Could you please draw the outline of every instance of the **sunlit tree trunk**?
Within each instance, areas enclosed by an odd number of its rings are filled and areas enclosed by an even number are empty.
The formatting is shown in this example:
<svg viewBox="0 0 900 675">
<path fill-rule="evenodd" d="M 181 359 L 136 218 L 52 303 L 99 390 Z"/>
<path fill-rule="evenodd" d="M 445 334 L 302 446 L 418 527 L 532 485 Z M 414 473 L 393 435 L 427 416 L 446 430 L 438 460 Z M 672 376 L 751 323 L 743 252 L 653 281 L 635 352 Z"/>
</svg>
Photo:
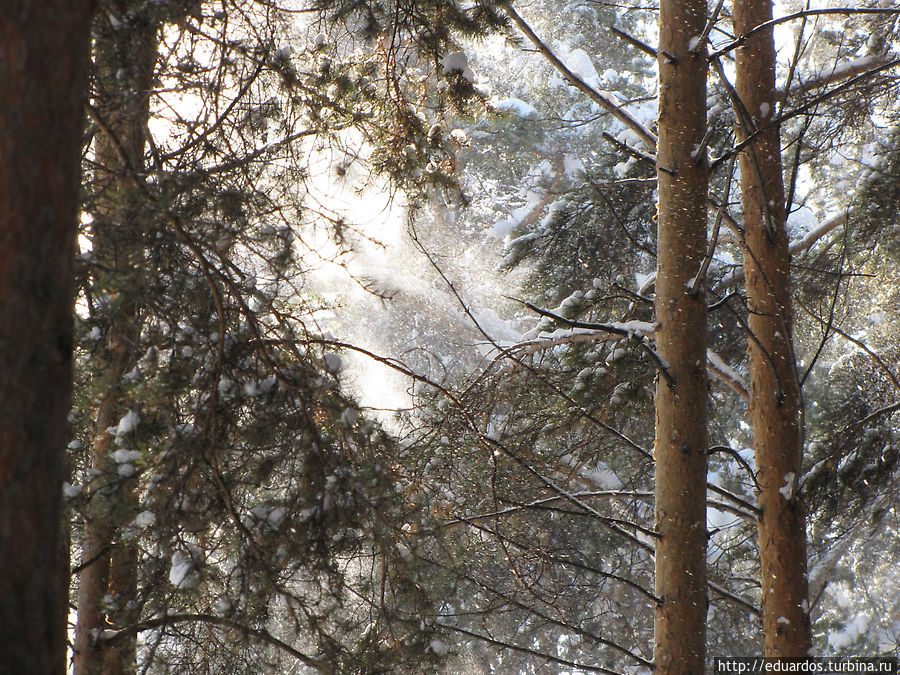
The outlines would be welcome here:
<svg viewBox="0 0 900 675">
<path fill-rule="evenodd" d="M 797 490 L 802 454 L 799 384 L 792 345 L 792 318 L 791 283 L 781 151 L 778 125 L 770 125 L 776 105 L 774 33 L 771 28 L 753 33 L 737 51 L 736 88 L 744 110 L 739 111 L 738 140 L 743 141 L 753 133 L 757 135 L 739 157 L 746 243 L 745 254 L 746 288 L 749 307 L 751 399 L 750 408 L 760 489 L 759 535 L 765 655 L 770 656 L 806 656 L 812 646 L 808 606 L 805 511 Z M 772 19 L 772 8 L 770 0 L 736 0 L 734 7 L 735 36 L 744 36 L 753 28 Z"/>
<path fill-rule="evenodd" d="M 656 593 L 660 600 L 655 619 L 655 662 L 659 674 L 691 673 L 699 675 L 704 671 L 707 609 L 706 560 L 707 385 L 705 369 L 706 355 L 707 306 L 701 286 L 693 291 L 691 280 L 698 274 L 706 248 L 706 207 L 709 168 L 704 153 L 697 152 L 706 130 L 706 84 L 707 62 L 704 50 L 694 49 L 705 26 L 706 0 L 663 0 L 660 9 L 660 81 L 659 138 L 657 150 L 659 205 L 658 232 L 658 259 L 655 306 L 657 325 L 656 341 L 664 369 L 657 381 L 656 406 L 656 526 L 660 536 L 656 554 Z"/>
<path fill-rule="evenodd" d="M 115 463 L 111 455 L 117 449 L 108 429 L 116 426 L 128 411 L 122 378 L 135 366 L 140 330 L 138 303 L 143 253 L 143 222 L 147 217 L 147 205 L 135 181 L 143 171 L 150 89 L 157 52 L 157 24 L 142 18 L 133 1 L 110 3 L 107 15 L 100 18 L 95 45 L 95 123 L 98 128 L 94 149 L 95 170 L 92 177 L 97 189 L 93 234 L 93 257 L 100 270 L 95 285 L 108 294 L 106 340 L 102 353 L 95 358 L 96 370 L 94 386 L 99 403 L 90 455 L 92 469 L 101 472 L 85 514 L 82 556 L 84 567 L 80 574 L 74 665 L 75 675 L 112 674 L 135 672 L 135 640 L 119 640 L 105 650 L 99 637 L 105 629 L 122 629 L 137 620 L 136 593 L 137 553 L 133 546 L 120 540 L 121 529 L 133 515 L 133 491 L 127 480 L 117 480 Z"/>
<path fill-rule="evenodd" d="M 0 670 L 19 675 L 65 673 L 67 595 L 60 567 L 65 564 L 61 543 L 61 501 L 68 414 L 71 402 L 71 379 L 74 240 L 77 220 L 82 111 L 86 83 L 92 2 L 85 0 L 7 0 L 0 11 Z"/>
</svg>

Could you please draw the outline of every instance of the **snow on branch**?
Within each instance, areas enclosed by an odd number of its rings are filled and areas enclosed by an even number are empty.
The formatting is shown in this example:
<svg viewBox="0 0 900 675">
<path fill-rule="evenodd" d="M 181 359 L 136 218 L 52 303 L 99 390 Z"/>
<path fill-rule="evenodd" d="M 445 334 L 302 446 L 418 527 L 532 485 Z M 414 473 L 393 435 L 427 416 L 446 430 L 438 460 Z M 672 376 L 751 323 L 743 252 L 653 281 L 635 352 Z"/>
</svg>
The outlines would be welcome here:
<svg viewBox="0 0 900 675">
<path fill-rule="evenodd" d="M 564 159 L 560 156 L 552 159 L 554 167 L 554 173 L 548 190 L 542 194 L 533 202 L 530 197 L 525 207 L 515 210 L 511 218 L 494 224 L 492 230 L 494 236 L 500 238 L 517 229 L 528 229 L 535 223 L 548 206 L 550 206 L 559 195 L 563 180 L 566 176 Z M 523 242 L 523 237 L 519 237 L 508 243 L 506 248 L 511 250 L 515 241 Z"/>
<path fill-rule="evenodd" d="M 593 323 L 574 321 L 549 311 L 539 308 L 528 302 L 523 302 L 526 307 L 542 316 L 556 320 L 569 326 L 571 328 L 538 333 L 534 338 L 509 347 L 520 354 L 531 354 L 567 344 L 625 339 L 633 339 L 643 346 L 653 359 L 660 373 L 669 382 L 671 378 L 665 363 L 650 345 L 655 339 L 655 325 L 649 322 L 635 320 L 624 322 Z M 743 379 L 736 371 L 729 366 L 713 350 L 707 350 L 707 372 L 745 399 L 749 399 L 749 391 Z"/>
<path fill-rule="evenodd" d="M 624 103 L 614 95 L 608 92 L 598 90 L 588 84 L 561 61 L 559 57 L 536 35 L 532 29 L 510 5 L 505 5 L 505 11 L 516 25 L 534 45 L 537 49 L 564 77 L 573 86 L 588 96 L 588 98 L 636 133 L 639 138 L 651 149 L 655 152 L 657 141 L 656 135 L 651 131 L 632 114 L 624 108 Z"/>
<path fill-rule="evenodd" d="M 825 69 L 791 86 L 787 93 L 794 94 L 821 88 L 838 81 L 859 75 L 890 64 L 895 61 L 885 56 L 866 56 L 835 65 L 831 68 Z"/>
<path fill-rule="evenodd" d="M 792 241 L 789 245 L 789 254 L 794 254 L 809 249 L 820 239 L 834 230 L 846 224 L 848 215 L 846 210 L 824 220 L 808 232 L 801 238 Z"/>
<path fill-rule="evenodd" d="M 718 354 L 708 348 L 707 352 L 708 372 L 712 374 L 720 381 L 738 394 L 746 400 L 749 400 L 749 391 L 742 377 L 733 369 L 724 362 Z"/>
<path fill-rule="evenodd" d="M 633 339 L 644 348 L 653 361 L 659 373 L 671 385 L 675 384 L 668 370 L 668 365 L 648 343 L 648 339 L 653 335 L 654 325 L 643 321 L 616 322 L 604 323 L 591 323 L 574 321 L 540 308 L 525 301 L 524 305 L 529 309 L 545 317 L 550 318 L 565 324 L 574 329 L 586 329 L 614 334 Z"/>
<path fill-rule="evenodd" d="M 789 254 L 794 255 L 812 248 L 819 240 L 840 227 L 846 224 L 848 216 L 848 212 L 844 211 L 823 220 L 803 236 L 789 243 Z M 722 287 L 734 286 L 743 281 L 745 277 L 743 267 L 735 270 L 722 281 Z M 721 237 L 719 243 L 734 243 L 734 239 L 730 237 Z"/>
</svg>

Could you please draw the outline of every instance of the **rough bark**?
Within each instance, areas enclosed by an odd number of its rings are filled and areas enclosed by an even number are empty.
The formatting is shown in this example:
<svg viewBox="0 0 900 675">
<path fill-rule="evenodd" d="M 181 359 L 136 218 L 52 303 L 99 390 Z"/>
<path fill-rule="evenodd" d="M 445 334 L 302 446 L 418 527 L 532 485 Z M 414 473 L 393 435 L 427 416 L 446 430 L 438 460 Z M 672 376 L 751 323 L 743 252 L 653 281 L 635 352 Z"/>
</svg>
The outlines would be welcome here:
<svg viewBox="0 0 900 675">
<path fill-rule="evenodd" d="M 83 96 L 85 92 L 92 3 L 86 0 L 8 0 L 0 13 L 0 662 L 4 671 L 23 675 L 65 672 L 66 587 L 62 583 L 61 513 L 67 421 L 71 398 L 71 372 L 74 242 L 77 219 Z"/>
<path fill-rule="evenodd" d="M 755 32 L 737 51 L 736 89 L 744 110 L 739 111 L 738 137 L 740 142 L 759 130 L 754 142 L 740 155 L 740 167 L 746 246 L 744 254 L 745 284 L 749 306 L 751 399 L 750 416 L 754 434 L 760 493 L 759 543 L 760 547 L 764 646 L 766 656 L 806 656 L 812 647 L 808 605 L 805 511 L 797 489 L 802 453 L 799 386 L 792 343 L 792 312 L 789 243 L 785 225 L 786 217 L 779 128 L 768 123 L 774 114 L 778 94 L 775 85 L 775 53 L 772 29 Z M 772 19 L 772 7 L 769 0 L 736 0 L 734 7 L 735 37 L 742 37 L 753 28 Z"/>
<path fill-rule="evenodd" d="M 660 10 L 660 80 L 659 139 L 657 149 L 659 206 L 658 229 L 658 261 L 655 305 L 657 322 L 656 345 L 667 370 L 658 378 L 656 397 L 656 526 L 660 535 L 656 555 L 656 593 L 660 600 L 655 619 L 655 660 L 658 674 L 700 674 L 704 672 L 707 609 L 706 558 L 707 385 L 705 366 L 706 356 L 707 307 L 702 288 L 691 292 L 691 279 L 699 273 L 706 248 L 706 208 L 709 167 L 704 154 L 696 156 L 706 129 L 706 84 L 707 62 L 705 49 L 695 50 L 691 39 L 702 34 L 707 8 L 704 0 L 663 0 Z"/>
<path fill-rule="evenodd" d="M 94 50 L 96 123 L 100 126 L 94 148 L 96 197 L 93 231 L 93 258 L 101 270 L 95 284 L 116 299 L 109 304 L 105 346 L 95 360 L 97 369 L 94 384 L 99 403 L 90 455 L 92 469 L 101 472 L 86 511 L 82 551 L 83 561 L 89 564 L 81 570 L 73 665 L 75 675 L 134 673 L 136 655 L 134 638 L 118 641 L 108 649 L 98 637 L 104 629 L 120 630 L 137 621 L 136 590 L 137 551 L 119 537 L 120 530 L 134 516 L 133 491 L 128 480 L 117 480 L 115 463 L 111 456 L 117 447 L 107 429 L 116 426 L 129 407 L 122 385 L 124 375 L 136 365 L 141 324 L 138 306 L 143 250 L 142 222 L 146 217 L 146 205 L 134 179 L 143 171 L 150 89 L 157 52 L 157 23 L 143 19 L 132 1 L 109 3 L 110 20 L 99 22 Z"/>
</svg>

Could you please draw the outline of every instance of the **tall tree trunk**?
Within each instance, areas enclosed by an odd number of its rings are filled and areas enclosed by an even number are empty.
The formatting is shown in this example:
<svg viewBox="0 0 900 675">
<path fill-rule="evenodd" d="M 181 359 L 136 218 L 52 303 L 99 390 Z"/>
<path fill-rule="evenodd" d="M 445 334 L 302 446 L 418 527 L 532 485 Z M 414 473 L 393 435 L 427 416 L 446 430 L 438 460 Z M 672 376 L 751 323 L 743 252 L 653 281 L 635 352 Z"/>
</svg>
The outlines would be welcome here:
<svg viewBox="0 0 900 675">
<path fill-rule="evenodd" d="M 691 39 L 702 34 L 706 16 L 706 0 L 663 0 L 660 9 L 660 81 L 659 138 L 657 150 L 659 206 L 656 299 L 656 343 L 665 368 L 656 385 L 656 526 L 660 535 L 656 555 L 656 592 L 661 601 L 655 616 L 655 662 L 659 674 L 700 674 L 704 672 L 707 604 L 706 543 L 707 404 L 706 355 L 707 308 L 702 286 L 692 292 L 691 281 L 699 272 L 706 249 L 708 166 L 705 155 L 696 156 L 706 130 L 706 87 L 707 65 L 705 50 L 697 51 Z"/>
<path fill-rule="evenodd" d="M 86 89 L 90 20 L 93 3 L 88 0 L 8 0 L 0 13 L 0 627 L 0 663 L 5 671 L 22 675 L 65 672 L 67 593 L 60 567 L 65 561 L 61 553 L 62 486 L 68 415 L 71 403 L 71 359 L 73 324 L 73 262 L 77 218 L 83 99 Z"/>
<path fill-rule="evenodd" d="M 792 343 L 792 319 L 791 282 L 779 126 L 768 126 L 776 107 L 774 31 L 770 28 L 752 34 L 737 51 L 736 89 L 744 110 L 739 111 L 738 138 L 740 142 L 759 130 L 754 140 L 740 155 L 740 171 L 746 243 L 744 255 L 746 290 L 749 304 L 751 400 L 750 414 L 754 435 L 759 487 L 759 535 L 765 655 L 770 656 L 806 656 L 812 647 L 808 605 L 805 511 L 797 489 L 802 456 L 799 386 Z M 770 0 L 735 0 L 733 21 L 736 36 L 744 36 L 753 28 L 773 19 Z"/>
<path fill-rule="evenodd" d="M 103 473 L 86 511 L 82 553 L 85 564 L 80 577 L 74 661 L 74 675 L 134 673 L 137 648 L 133 639 L 117 641 L 114 647 L 104 648 L 97 638 L 104 629 L 122 629 L 137 620 L 137 553 L 133 546 L 120 540 L 121 529 L 134 514 L 134 495 L 127 479 L 118 481 L 112 453 L 117 449 L 107 429 L 115 427 L 128 410 L 122 379 L 134 366 L 139 352 L 140 326 L 139 299 L 143 258 L 143 222 L 147 217 L 147 205 L 135 182 L 135 176 L 143 172 L 150 90 L 157 53 L 157 23 L 145 19 L 137 9 L 136 2 L 109 2 L 108 17 L 97 28 L 95 47 L 95 96 L 99 130 L 94 150 L 96 169 L 93 177 L 97 190 L 93 235 L 93 257 L 104 271 L 98 274 L 97 285 L 116 300 L 109 302 L 106 342 L 99 360 L 95 386 L 99 402 L 91 451 L 91 468 Z"/>
</svg>

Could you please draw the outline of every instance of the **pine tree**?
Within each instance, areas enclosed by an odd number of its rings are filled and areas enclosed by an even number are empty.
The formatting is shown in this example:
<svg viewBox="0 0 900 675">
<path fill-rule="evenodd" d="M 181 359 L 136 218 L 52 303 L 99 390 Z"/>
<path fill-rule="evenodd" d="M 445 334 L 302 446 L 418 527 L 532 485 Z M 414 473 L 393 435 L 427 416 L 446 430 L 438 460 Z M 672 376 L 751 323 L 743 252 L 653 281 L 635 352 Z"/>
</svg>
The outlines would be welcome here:
<svg viewBox="0 0 900 675">
<path fill-rule="evenodd" d="M 99 270 L 93 291 L 109 297 L 108 320 L 102 347 L 93 354 L 91 391 L 98 402 L 90 447 L 90 469 L 101 476 L 116 466 L 114 456 L 138 412 L 130 408 L 124 380 L 140 356 L 142 276 L 144 272 L 144 232 L 150 229 L 146 199 L 140 190 L 139 177 L 145 174 L 145 151 L 150 100 L 157 57 L 157 34 L 162 28 L 155 15 L 140 12 L 140 2 L 112 2 L 105 3 L 95 25 L 92 119 L 95 126 L 91 183 L 97 186 L 93 206 L 91 263 Z M 72 655 L 75 675 L 108 674 L 134 672 L 136 653 L 135 639 L 124 640 L 111 649 L 101 650 L 98 637 L 103 630 L 120 630 L 136 621 L 138 548 L 121 537 L 126 524 L 121 519 L 135 508 L 134 485 L 111 481 L 98 487 L 87 506 L 81 547 L 83 563 L 79 566 L 78 618 Z"/>
<path fill-rule="evenodd" d="M 93 3 L 87 1 L 41 2 L 15 0 L 5 4 L 0 21 L 0 184 L 0 446 L 0 623 L 0 662 L 6 670 L 24 675 L 64 671 L 67 608 L 64 575 L 67 557 L 61 523 L 63 459 L 71 394 L 73 267 L 78 199 L 78 161 L 86 87 L 90 16 Z"/>
<path fill-rule="evenodd" d="M 759 538 L 762 612 L 765 652 L 767 656 L 807 656 L 811 650 L 807 573 L 805 508 L 798 486 L 802 461 L 802 434 L 800 416 L 800 386 L 792 340 L 794 324 L 791 295 L 791 278 L 779 128 L 771 119 L 776 114 L 775 55 L 773 29 L 755 29 L 773 18 L 771 4 L 764 0 L 736 0 L 734 7 L 735 36 L 746 41 L 737 49 L 736 90 L 740 102 L 737 141 L 748 142 L 740 157 L 745 243 L 745 275 L 749 314 L 748 318 L 751 386 L 749 412 L 753 427 L 759 489 Z"/>
<path fill-rule="evenodd" d="M 656 439 L 654 453 L 656 464 L 656 594 L 659 599 L 655 625 L 655 665 L 659 673 L 703 673 L 705 666 L 707 600 L 706 547 L 707 399 L 706 358 L 707 310 L 705 295 L 695 282 L 706 254 L 708 166 L 705 154 L 707 61 L 701 41 L 707 21 L 705 2 L 662 1 L 660 8 L 659 82 L 659 136 L 656 161 L 659 204 L 656 294 L 655 298 L 656 346 L 661 362 L 656 391 Z"/>
</svg>

